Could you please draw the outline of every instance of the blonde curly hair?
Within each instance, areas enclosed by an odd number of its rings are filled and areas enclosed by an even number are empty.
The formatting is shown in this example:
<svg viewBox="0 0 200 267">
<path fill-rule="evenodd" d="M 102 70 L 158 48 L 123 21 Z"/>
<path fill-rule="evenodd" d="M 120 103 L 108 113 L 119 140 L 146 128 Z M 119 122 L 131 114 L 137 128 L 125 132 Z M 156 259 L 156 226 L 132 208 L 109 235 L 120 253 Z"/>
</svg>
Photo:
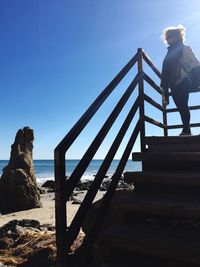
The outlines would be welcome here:
<svg viewBox="0 0 200 267">
<path fill-rule="evenodd" d="M 164 29 L 161 36 L 162 40 L 166 43 L 167 43 L 167 40 L 169 36 L 171 36 L 175 37 L 177 41 L 183 41 L 184 43 L 185 39 L 185 32 L 186 28 L 182 25 L 180 24 L 177 26 L 171 26 Z"/>
</svg>

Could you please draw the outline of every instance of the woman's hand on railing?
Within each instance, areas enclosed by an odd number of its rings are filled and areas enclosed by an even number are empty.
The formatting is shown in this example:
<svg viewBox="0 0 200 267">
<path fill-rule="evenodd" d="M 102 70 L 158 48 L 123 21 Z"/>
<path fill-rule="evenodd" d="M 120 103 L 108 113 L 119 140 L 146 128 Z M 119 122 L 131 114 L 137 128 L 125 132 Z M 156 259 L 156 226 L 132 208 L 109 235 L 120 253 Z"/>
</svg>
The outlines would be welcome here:
<svg viewBox="0 0 200 267">
<path fill-rule="evenodd" d="M 169 97 L 167 97 L 163 92 L 162 97 L 163 105 L 167 106 L 169 103 Z"/>
</svg>

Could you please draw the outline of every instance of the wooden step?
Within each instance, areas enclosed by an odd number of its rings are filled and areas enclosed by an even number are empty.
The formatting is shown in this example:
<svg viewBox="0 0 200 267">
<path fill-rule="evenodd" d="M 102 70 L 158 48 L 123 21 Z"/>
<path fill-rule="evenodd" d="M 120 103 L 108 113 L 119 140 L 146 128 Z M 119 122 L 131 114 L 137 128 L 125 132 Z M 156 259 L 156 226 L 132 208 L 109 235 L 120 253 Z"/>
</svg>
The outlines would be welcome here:
<svg viewBox="0 0 200 267">
<path fill-rule="evenodd" d="M 142 161 L 142 163 L 143 171 L 152 170 L 162 170 L 169 171 L 169 173 L 172 169 L 173 171 L 177 170 L 181 171 L 197 170 L 195 171 L 200 170 L 200 152 L 145 152 L 141 153 L 133 153 L 132 156 L 133 161 Z"/>
<path fill-rule="evenodd" d="M 146 144 L 146 148 L 151 152 L 161 152 L 159 151 L 166 152 L 200 152 L 200 135 L 196 136 L 176 136 L 164 137 L 148 137 L 144 138 L 144 143 Z"/>
<path fill-rule="evenodd" d="M 151 160 L 152 158 L 156 160 L 157 159 L 168 160 L 170 159 L 178 161 L 178 160 L 185 161 L 200 161 L 200 152 L 134 152 L 136 153 L 132 153 L 132 158 L 134 161 Z"/>
<path fill-rule="evenodd" d="M 200 231 L 192 229 L 178 229 L 172 226 L 170 227 L 160 227 L 152 225 L 141 224 L 137 225 L 130 226 L 118 225 L 113 225 L 109 228 L 105 230 L 103 234 L 99 238 L 102 245 L 104 249 L 116 248 L 121 250 L 119 251 L 128 251 L 131 253 L 140 253 L 144 255 L 164 258 L 183 261 L 188 262 L 188 266 L 192 266 L 189 264 L 200 264 Z"/>
<path fill-rule="evenodd" d="M 154 195 L 145 194 L 145 195 L 138 194 L 137 192 L 127 192 L 126 197 L 122 194 L 122 198 L 117 198 L 116 202 L 116 206 L 122 211 L 125 217 L 126 222 L 131 223 L 134 221 L 135 216 L 160 216 L 170 218 L 195 219 L 200 219 L 200 195 L 196 197 L 192 196 L 185 196 L 183 197 L 179 195 L 162 195 L 162 197 Z"/>
<path fill-rule="evenodd" d="M 188 144 L 196 143 L 200 143 L 200 135 L 196 135 L 194 136 L 167 136 L 169 137 L 157 136 L 146 137 L 144 138 L 144 142 L 146 145 L 161 144 L 183 144 L 190 143 Z"/>
<path fill-rule="evenodd" d="M 151 172 L 145 171 L 143 172 L 128 172 L 124 173 L 124 181 L 129 184 L 133 184 L 136 192 L 146 193 L 146 194 L 150 193 L 163 194 L 190 194 L 188 195 L 195 194 L 200 195 L 200 172 L 155 172 L 157 171 Z"/>
<path fill-rule="evenodd" d="M 161 186 L 169 185 L 180 186 L 189 186 L 200 187 L 200 172 L 125 172 L 124 175 L 124 181 L 129 184 L 133 183 L 134 184 L 140 183 L 142 184 L 146 183 L 147 184 L 158 184 Z"/>
<path fill-rule="evenodd" d="M 183 144 L 179 143 L 181 144 L 159 144 L 149 145 L 147 149 L 148 152 L 161 152 L 159 151 L 166 152 L 200 152 L 200 143 L 191 144 L 189 143 Z"/>
</svg>

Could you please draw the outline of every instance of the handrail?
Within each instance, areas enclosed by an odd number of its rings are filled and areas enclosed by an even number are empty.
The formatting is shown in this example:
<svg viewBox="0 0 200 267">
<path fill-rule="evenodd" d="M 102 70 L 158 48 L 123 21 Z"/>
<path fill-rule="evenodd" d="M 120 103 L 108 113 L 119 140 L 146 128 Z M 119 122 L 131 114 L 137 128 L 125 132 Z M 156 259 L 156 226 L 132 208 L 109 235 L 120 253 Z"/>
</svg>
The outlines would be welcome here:
<svg viewBox="0 0 200 267">
<path fill-rule="evenodd" d="M 168 130 L 181 128 L 184 126 L 181 124 L 177 124 L 179 125 L 167 125 L 167 128 Z M 166 108 L 166 114 L 171 113 L 178 112 L 178 109 L 176 108 Z M 189 110 L 198 110 L 200 109 L 200 105 L 195 105 L 193 106 L 189 106 Z M 191 128 L 196 127 L 200 127 L 200 123 L 190 123 L 190 126 Z M 196 93 L 200 92 L 200 88 L 198 89 L 196 89 L 195 91 L 189 92 L 192 93 Z M 171 91 L 169 94 L 170 98 L 172 96 Z"/>
<path fill-rule="evenodd" d="M 170 108 L 166 110 L 167 113 L 176 112 L 178 112 L 178 109 L 176 108 Z M 200 109 L 200 105 L 195 105 L 197 106 L 191 106 L 190 105 L 189 110 L 199 110 Z"/>
<path fill-rule="evenodd" d="M 146 118 L 144 114 L 144 100 L 153 105 L 162 112 L 166 110 L 143 92 L 143 80 L 150 84 L 152 88 L 162 95 L 162 90 L 147 74 L 143 72 L 142 62 L 143 58 L 159 77 L 159 73 L 155 66 L 140 48 L 137 53 L 102 92 L 69 132 L 58 145 L 55 149 L 55 169 L 56 191 L 56 229 L 57 251 L 58 263 L 59 267 L 65 267 L 65 254 L 69 249 L 77 235 L 85 217 L 90 207 L 114 157 L 130 125 L 132 120 L 139 108 L 142 115 L 136 124 L 127 146 L 117 168 L 105 197 L 101 210 L 102 214 L 106 211 L 105 207 L 111 199 L 114 191 L 116 188 L 138 134 L 142 132 L 145 134 L 145 130 L 144 125 Z M 133 80 L 105 122 L 80 161 L 79 162 L 67 181 L 65 177 L 65 153 L 71 146 L 97 111 L 119 83 L 136 63 L 138 63 L 138 72 Z M 136 87 L 137 84 L 139 88 L 139 94 L 114 140 L 99 170 L 96 175 L 92 184 L 76 214 L 70 226 L 67 229 L 66 220 L 66 203 L 83 174 L 103 141 L 123 108 Z M 94 234 L 100 224 L 100 219 L 95 228 Z M 141 109 L 142 104 L 143 108 Z"/>
<path fill-rule="evenodd" d="M 139 98 L 140 98 L 139 115 L 141 120 L 140 131 L 140 147 L 141 151 L 144 151 L 145 149 L 144 138 L 146 129 L 145 128 L 144 116 L 145 114 L 144 97 L 144 79 L 141 79 L 138 84 Z M 138 69 L 138 73 L 144 73 L 143 70 L 143 52 L 140 57 L 138 59 L 138 64 L 137 62 Z M 142 51 L 141 47 L 140 49 L 139 47 L 138 52 Z"/>
<path fill-rule="evenodd" d="M 151 68 L 158 77 L 159 78 L 161 79 L 161 73 L 157 68 L 148 55 L 143 51 L 143 58 L 145 61 Z"/>
<path fill-rule="evenodd" d="M 161 128 L 163 128 L 163 129 L 167 127 L 166 125 L 162 124 L 162 123 L 155 120 L 147 116 L 145 116 L 144 119 L 145 121 L 150 123 Z"/>
<path fill-rule="evenodd" d="M 96 99 L 83 115 L 69 132 L 57 146 L 54 151 L 55 177 L 55 200 L 56 224 L 56 237 L 57 251 L 58 265 L 63 267 L 65 264 L 65 259 L 66 235 L 67 231 L 66 202 L 66 193 L 67 186 L 65 175 L 65 154 L 66 152 L 79 135 L 94 115 L 102 105 L 115 88 L 120 82 L 137 61 L 141 55 L 142 51 L 138 51 L 135 55 L 116 76 Z"/>
<path fill-rule="evenodd" d="M 109 205 L 112 199 L 112 197 L 115 191 L 126 164 L 132 149 L 135 143 L 137 137 L 140 131 L 140 127 L 141 121 L 139 119 L 135 127 L 127 145 L 125 149 L 121 159 L 115 172 L 112 177 L 112 179 L 109 187 L 105 195 L 104 195 L 102 204 L 100 207 L 97 217 L 96 221 L 86 240 L 90 241 L 88 242 L 87 242 L 86 246 L 91 243 L 93 243 L 95 239 L 99 229 L 101 227 L 103 219 L 109 207 Z"/>
<path fill-rule="evenodd" d="M 69 235 L 67 239 L 68 243 L 67 248 L 69 248 L 71 243 L 78 233 L 84 218 L 85 213 L 89 210 L 90 206 L 89 206 L 93 201 L 98 190 L 104 178 L 107 171 L 111 164 L 114 157 L 129 126 L 139 106 L 139 98 L 137 98 L 131 109 L 128 114 L 121 128 L 118 133 L 109 150 L 100 168 L 95 177 L 93 182 L 86 195 L 81 205 L 70 226 L 68 230 Z M 71 237 L 70 235 L 71 232 Z"/>
<path fill-rule="evenodd" d="M 162 95 L 162 89 L 148 76 L 145 72 L 144 76 L 144 80 L 148 83 L 161 95 Z"/>
<path fill-rule="evenodd" d="M 67 186 L 67 191 L 66 200 L 70 196 L 74 189 L 76 185 L 85 171 L 94 155 L 107 134 L 109 130 L 115 121 L 116 119 L 123 107 L 126 103 L 142 76 L 139 74 L 137 74 L 133 81 L 131 83 L 127 90 L 122 97 L 106 121 L 96 137 L 75 169 L 71 175 L 66 186 Z"/>
<path fill-rule="evenodd" d="M 163 112 L 165 111 L 164 107 L 156 102 L 156 101 L 151 98 L 145 94 L 144 95 L 144 100 L 156 108 Z"/>
<path fill-rule="evenodd" d="M 168 125 L 167 128 L 169 129 L 173 129 L 182 128 L 183 127 L 182 124 L 178 124 L 180 125 Z M 191 122 L 190 127 L 200 127 L 200 123 L 192 123 Z"/>
<path fill-rule="evenodd" d="M 139 57 L 142 52 L 137 52 L 134 56 L 124 67 L 115 77 L 109 84 L 96 99 L 87 110 L 74 126 L 69 132 L 62 140 L 55 149 L 55 151 L 59 151 L 57 150 L 63 151 L 63 147 L 65 148 L 64 150 L 66 151 L 84 128 L 93 116 L 104 102 L 111 93 L 124 77 L 137 61 Z"/>
<path fill-rule="evenodd" d="M 145 134 L 145 126 L 147 122 L 163 129 L 164 131 L 164 136 L 167 136 L 168 130 L 182 127 L 182 125 L 167 125 L 167 113 L 176 112 L 176 109 L 167 109 L 163 102 L 160 104 L 149 95 L 154 90 L 158 92 L 158 96 L 161 97 L 163 92 L 159 85 L 146 73 L 143 71 L 143 59 L 158 77 L 160 80 L 161 74 L 152 61 L 142 49 L 138 49 L 138 51 L 135 55 L 116 76 L 96 99 L 74 126 L 58 145 L 55 149 L 55 174 L 56 188 L 55 192 L 56 206 L 56 235 L 57 249 L 58 267 L 65 267 L 65 257 L 78 233 L 89 210 L 94 200 L 98 190 L 129 128 L 133 128 L 128 141 L 118 165 L 112 177 L 110 185 L 103 199 L 94 227 L 86 238 L 85 242 L 86 246 L 91 246 L 97 234 L 110 202 L 117 187 L 119 181 L 134 145 L 137 137 L 141 136 L 141 151 L 145 150 L 144 142 Z M 138 72 L 126 89 L 95 137 L 90 144 L 88 148 L 70 176 L 67 181 L 65 175 L 65 154 L 86 126 L 106 100 L 111 94 L 115 88 L 132 68 L 132 67 L 138 63 Z M 84 199 L 70 225 L 67 228 L 66 203 L 74 189 L 92 160 L 95 154 L 105 139 L 110 130 L 127 103 L 130 97 L 138 85 L 138 95 L 129 109 L 125 118 L 108 151 Z M 145 115 L 145 101 L 154 107 L 163 114 L 163 122 L 159 122 Z M 144 82 L 148 83 L 152 90 L 144 93 Z M 140 116 L 132 126 L 133 118 L 138 112 Z M 192 106 L 191 110 L 199 109 L 200 106 Z M 194 123 L 190 127 L 199 127 L 200 124 Z"/>
</svg>

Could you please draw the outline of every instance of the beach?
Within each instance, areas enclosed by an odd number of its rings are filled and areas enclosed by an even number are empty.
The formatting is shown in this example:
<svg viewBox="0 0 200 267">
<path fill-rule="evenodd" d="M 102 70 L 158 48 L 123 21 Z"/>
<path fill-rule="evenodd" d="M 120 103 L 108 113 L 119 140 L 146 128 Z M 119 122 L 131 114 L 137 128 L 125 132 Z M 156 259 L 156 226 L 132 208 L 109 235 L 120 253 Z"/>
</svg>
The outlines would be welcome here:
<svg viewBox="0 0 200 267">
<path fill-rule="evenodd" d="M 56 258 L 55 224 L 55 193 L 48 193 L 46 189 L 46 194 L 41 194 L 41 201 L 42 207 L 21 211 L 9 213 L 4 215 L 0 215 L 1 240 L 0 257 L 0 266 L 18 266 L 20 263 L 23 266 L 33 266 L 28 264 L 34 257 L 35 261 L 35 266 L 55 266 Z M 80 191 L 75 193 L 75 196 L 73 200 L 67 202 L 67 225 L 69 226 L 81 204 L 75 204 L 83 199 L 87 191 Z M 80 247 L 83 241 L 85 235 L 81 228 L 80 232 L 71 249 L 73 251 Z M 105 191 L 99 191 L 95 200 L 100 199 L 105 193 Z M 24 223 L 29 225 L 21 227 Z M 36 223 L 39 227 L 33 225 Z"/>
<path fill-rule="evenodd" d="M 41 194 L 41 200 L 42 206 L 41 208 L 37 208 L 21 211 L 10 213 L 4 215 L 0 215 L 0 227 L 12 220 L 34 219 L 39 221 L 41 225 L 50 224 L 51 226 L 55 226 L 55 197 L 54 193 L 44 193 L 46 194 Z M 67 225 L 69 225 L 70 224 L 80 205 L 81 204 L 73 204 L 73 201 L 68 201 L 67 204 Z M 105 193 L 105 192 L 98 191 L 95 201 L 101 198 Z M 86 191 L 78 193 L 79 196 L 82 200 L 84 194 L 87 192 Z"/>
<path fill-rule="evenodd" d="M 0 215 L 0 227 L 12 220 L 33 219 L 38 220 L 42 224 L 49 224 L 55 227 L 55 197 L 54 193 L 46 193 L 41 195 L 41 199 L 42 207 L 38 208 L 5 214 L 6 215 Z M 54 180 L 54 160 L 34 160 L 34 166 L 36 178 L 37 183 L 41 186 L 43 184 L 48 180 Z M 93 180 L 95 175 L 99 168 L 102 163 L 102 160 L 93 160 L 84 175 L 82 179 L 84 181 L 89 180 Z M 71 222 L 80 205 L 78 204 L 72 204 L 72 201 L 67 201 L 67 224 L 68 226 Z M 80 160 L 66 160 L 66 167 L 67 175 L 70 175 Z M 140 162 L 133 162 L 129 160 L 125 169 L 126 171 L 133 170 L 140 170 L 141 166 Z M 109 178 L 113 173 L 120 160 L 114 160 L 107 174 Z M 0 160 L 0 175 L 4 167 L 8 164 L 8 160 Z M 102 197 L 105 192 L 99 191 L 95 199 L 96 200 Z M 78 192 L 78 197 L 82 199 L 85 193 Z"/>
</svg>

